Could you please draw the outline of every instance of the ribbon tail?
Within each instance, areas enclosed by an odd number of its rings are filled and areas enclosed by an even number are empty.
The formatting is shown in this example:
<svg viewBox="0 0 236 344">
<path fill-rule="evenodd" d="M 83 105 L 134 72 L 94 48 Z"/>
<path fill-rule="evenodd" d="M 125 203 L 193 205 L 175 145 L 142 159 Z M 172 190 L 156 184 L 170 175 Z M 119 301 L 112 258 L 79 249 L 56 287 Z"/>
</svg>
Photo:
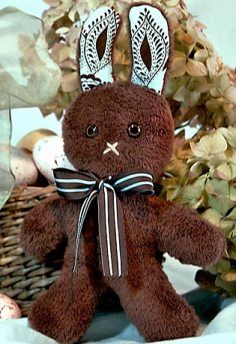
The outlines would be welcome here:
<svg viewBox="0 0 236 344">
<path fill-rule="evenodd" d="M 120 265 L 119 272 L 119 277 L 127 275 L 128 270 L 127 257 L 127 251 L 126 238 L 124 222 L 123 215 L 123 211 L 121 203 L 119 199 L 115 196 L 116 208 L 117 208 L 116 215 L 117 213 L 116 228 L 117 242 L 119 242 L 120 258 L 120 264 L 118 259 L 118 264 L 119 262 L 118 268 Z"/>
<path fill-rule="evenodd" d="M 108 216 L 108 209 L 106 193 L 104 186 L 103 185 L 99 192 L 97 200 L 98 204 L 98 216 L 99 232 L 99 236 L 101 255 L 101 259 L 103 272 L 104 276 L 112 276 L 113 272 L 111 262 L 111 255 L 110 238 L 108 234 L 107 236 L 107 232 L 109 235 Z"/>
<path fill-rule="evenodd" d="M 74 260 L 73 273 L 75 273 L 77 269 L 77 264 L 79 248 L 79 244 L 81 235 L 81 232 L 83 227 L 84 221 L 87 215 L 87 213 L 92 202 L 96 196 L 97 195 L 97 191 L 93 191 L 84 201 L 81 207 L 81 209 L 79 215 L 77 227 L 77 231 L 75 245 L 75 256 Z"/>
<path fill-rule="evenodd" d="M 98 198 L 98 209 L 99 229 L 99 233 L 101 252 L 102 264 L 103 272 L 105 276 L 115 277 L 119 277 L 127 273 L 127 261 L 126 244 L 124 227 L 122 210 L 120 202 L 116 196 L 115 190 L 109 185 L 102 187 L 99 193 Z"/>
</svg>

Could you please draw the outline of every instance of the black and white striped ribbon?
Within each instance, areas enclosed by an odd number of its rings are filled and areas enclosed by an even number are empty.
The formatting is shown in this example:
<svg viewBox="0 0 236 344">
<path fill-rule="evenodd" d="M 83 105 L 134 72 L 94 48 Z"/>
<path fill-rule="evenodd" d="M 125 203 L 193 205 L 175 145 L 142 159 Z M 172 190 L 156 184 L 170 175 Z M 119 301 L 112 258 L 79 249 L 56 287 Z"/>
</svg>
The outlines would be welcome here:
<svg viewBox="0 0 236 344">
<path fill-rule="evenodd" d="M 151 196 L 154 192 L 154 187 L 152 175 L 147 172 L 142 172 L 122 173 L 114 177 L 105 178 L 101 180 L 93 174 L 88 172 L 67 170 L 69 169 L 58 168 L 54 170 L 54 175 L 59 195 L 72 200 L 84 200 L 79 213 L 76 239 L 75 250 L 75 258 L 73 272 L 76 271 L 78 255 L 79 242 L 84 222 L 91 204 L 95 198 L 97 198 L 98 212 L 99 236 L 103 272 L 105 276 L 110 276 L 119 277 L 127 273 L 127 258 L 125 232 L 124 225 L 122 207 L 117 194 L 121 193 L 138 193 Z"/>
</svg>

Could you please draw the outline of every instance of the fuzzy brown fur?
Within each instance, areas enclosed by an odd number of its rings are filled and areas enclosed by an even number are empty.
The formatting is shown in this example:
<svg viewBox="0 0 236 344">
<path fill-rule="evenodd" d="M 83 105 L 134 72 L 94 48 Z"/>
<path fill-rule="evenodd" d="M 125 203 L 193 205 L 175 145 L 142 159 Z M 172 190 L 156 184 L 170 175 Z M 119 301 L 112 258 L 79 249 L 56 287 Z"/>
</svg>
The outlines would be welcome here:
<svg viewBox="0 0 236 344">
<path fill-rule="evenodd" d="M 200 218 L 194 210 L 156 198 L 149 198 L 139 195 L 132 196 L 122 196 L 122 201 L 126 231 L 128 262 L 128 276 L 119 278 L 104 278 L 101 271 L 97 238 L 97 213 L 95 205 L 90 211 L 82 235 L 79 250 L 78 270 L 76 274 L 72 273 L 77 218 L 80 204 L 54 196 L 38 205 L 26 218 L 22 228 L 21 237 L 22 245 L 29 254 L 43 257 L 59 246 L 62 241 L 68 240 L 61 277 L 51 288 L 34 303 L 29 318 L 31 325 L 37 330 L 55 339 L 61 343 L 72 343 L 83 336 L 90 323 L 101 295 L 110 287 L 116 292 L 126 313 L 147 341 L 161 340 L 195 335 L 198 325 L 198 320 L 192 308 L 176 293 L 162 270 L 161 265 L 156 258 L 162 252 L 167 252 L 184 263 L 206 266 L 218 260 L 221 256 L 225 247 L 223 236 L 219 229 Z M 98 174 L 101 178 L 124 170 L 147 169 L 158 179 L 170 157 L 173 138 L 173 122 L 167 102 L 153 91 L 128 83 L 116 83 L 95 89 L 78 97 L 67 112 L 63 125 L 63 132 L 66 154 L 77 169 L 90 170 Z M 142 132 L 139 138 L 130 138 L 127 133 L 127 126 L 132 121 L 140 123 Z M 102 152 L 105 148 L 107 142 L 118 142 L 119 158 L 111 152 L 103 157 Z M 96 124 L 99 128 L 99 135 L 91 140 L 85 136 L 86 127 L 90 124 Z"/>
<path fill-rule="evenodd" d="M 191 336 L 195 335 L 198 327 L 198 319 L 193 310 L 181 296 L 177 295 L 163 271 L 161 265 L 161 257 L 164 251 L 177 258 L 183 263 L 207 266 L 217 261 L 223 253 L 225 246 L 224 238 L 219 229 L 199 217 L 196 211 L 158 198 L 139 195 L 120 196 L 123 208 L 127 245 L 128 275 L 124 277 L 103 277 L 97 238 L 98 234 L 97 211 L 95 203 L 90 209 L 84 225 L 79 246 L 79 254 L 77 272 L 73 274 L 72 270 L 74 261 L 75 244 L 78 214 L 82 204 L 54 196 L 36 206 L 26 218 L 21 231 L 21 244 L 29 254 L 44 257 L 59 247 L 63 242 L 67 244 L 64 259 L 64 263 L 59 280 L 51 286 L 49 290 L 37 299 L 33 304 L 29 318 L 32 327 L 62 343 L 74 343 L 84 335 L 91 321 L 97 305 L 103 294 L 110 288 L 117 294 L 126 313 L 147 341 L 161 340 Z M 114 82 L 113 84 L 102 86 L 80 95 L 67 111 L 63 124 L 63 135 L 66 155 L 77 170 L 89 170 L 102 178 L 124 171 L 149 170 L 157 181 L 171 156 L 173 139 L 173 121 L 167 101 L 153 90 L 135 85 L 129 82 Z M 141 135 L 137 138 L 129 137 L 127 129 L 131 122 L 137 122 L 141 128 Z M 118 142 L 119 157 L 111 152 L 103 156 L 107 141 L 111 143 Z M 99 135 L 93 138 L 86 138 L 86 128 L 94 123 L 99 129 Z M 168 64 L 167 76 L 170 65 Z"/>
<path fill-rule="evenodd" d="M 171 113 L 166 100 L 155 92 L 143 87 L 135 85 L 130 82 L 116 82 L 105 86 L 96 88 L 79 96 L 71 106 L 67 113 L 64 120 L 63 127 L 64 149 L 68 158 L 77 169 L 92 171 L 102 178 L 110 175 L 114 175 L 121 171 L 141 170 L 145 169 L 149 171 L 157 178 L 162 172 L 171 155 L 173 138 L 173 121 Z M 138 122 L 142 132 L 139 138 L 130 138 L 127 132 L 127 128 L 131 122 Z M 118 142 L 119 158 L 114 154 L 103 155 L 102 153 L 106 146 L 107 141 L 111 143 Z M 99 128 L 99 135 L 91 139 L 86 138 L 85 134 L 87 126 L 94 124 Z"/>
</svg>

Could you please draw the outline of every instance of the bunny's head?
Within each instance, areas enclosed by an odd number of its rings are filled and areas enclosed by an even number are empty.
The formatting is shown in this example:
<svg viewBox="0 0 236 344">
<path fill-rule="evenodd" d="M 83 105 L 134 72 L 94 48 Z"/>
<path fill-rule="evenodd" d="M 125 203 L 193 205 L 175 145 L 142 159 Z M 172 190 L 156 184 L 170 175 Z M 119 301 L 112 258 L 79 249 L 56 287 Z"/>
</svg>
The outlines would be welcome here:
<svg viewBox="0 0 236 344">
<path fill-rule="evenodd" d="M 66 113 L 63 124 L 63 133 L 65 153 L 76 169 L 90 171 L 102 178 L 124 171 L 147 170 L 151 172 L 155 179 L 161 174 L 171 155 L 173 138 L 173 121 L 170 109 L 163 95 L 171 60 L 171 42 L 169 26 L 166 18 L 160 9 L 147 5 L 137 5 L 130 8 L 129 14 L 130 26 L 131 46 L 133 65 L 131 80 L 126 82 L 113 81 L 112 70 L 112 53 L 119 26 L 119 16 L 114 9 L 107 7 L 102 7 L 93 12 L 84 24 L 81 35 L 78 52 L 78 61 L 80 72 L 80 79 L 83 92 L 74 102 Z"/>
</svg>

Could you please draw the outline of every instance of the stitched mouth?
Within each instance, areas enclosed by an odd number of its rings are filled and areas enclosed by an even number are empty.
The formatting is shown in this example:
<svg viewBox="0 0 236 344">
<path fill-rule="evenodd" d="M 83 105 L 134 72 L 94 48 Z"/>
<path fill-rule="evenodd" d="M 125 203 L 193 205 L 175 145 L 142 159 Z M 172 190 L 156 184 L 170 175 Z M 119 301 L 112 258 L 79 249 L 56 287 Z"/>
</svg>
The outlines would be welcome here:
<svg viewBox="0 0 236 344">
<path fill-rule="evenodd" d="M 103 155 L 105 155 L 111 152 L 112 153 L 113 153 L 117 156 L 121 155 L 120 154 L 117 148 L 118 144 L 118 142 L 116 142 L 113 144 L 112 144 L 108 142 L 107 141 L 107 146 L 103 152 Z"/>
</svg>

